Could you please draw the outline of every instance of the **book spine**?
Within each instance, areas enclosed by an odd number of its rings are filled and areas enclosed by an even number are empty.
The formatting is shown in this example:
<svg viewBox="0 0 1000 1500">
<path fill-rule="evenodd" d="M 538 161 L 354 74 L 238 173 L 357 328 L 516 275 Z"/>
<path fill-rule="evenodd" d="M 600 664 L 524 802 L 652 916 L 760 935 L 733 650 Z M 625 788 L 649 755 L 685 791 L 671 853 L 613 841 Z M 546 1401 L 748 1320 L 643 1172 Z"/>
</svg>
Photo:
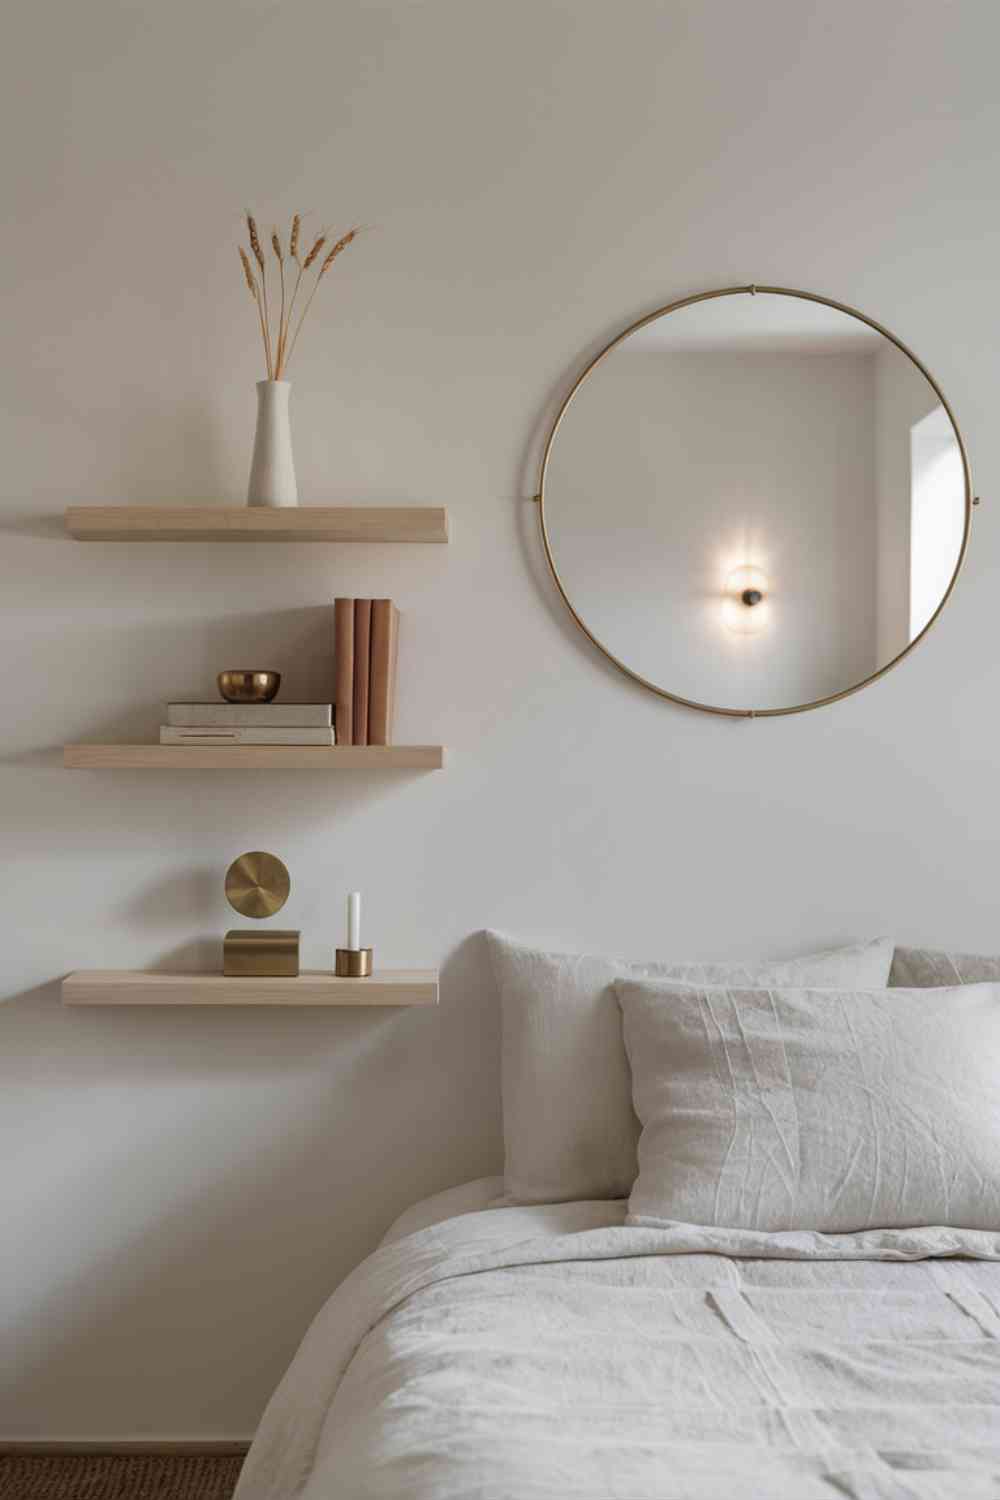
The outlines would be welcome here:
<svg viewBox="0 0 1000 1500">
<path fill-rule="evenodd" d="M 354 618 L 354 600 L 338 597 L 334 604 L 334 693 L 336 730 L 341 744 L 353 744 Z"/>
<path fill-rule="evenodd" d="M 394 719 L 395 714 L 398 664 L 399 632 L 400 615 L 398 610 L 394 604 L 391 611 L 392 619 L 392 626 L 389 673 L 388 700 L 386 719 L 386 743 L 391 745 L 393 741 Z"/>
<path fill-rule="evenodd" d="M 368 735 L 371 609 L 372 600 L 368 599 L 356 599 L 354 603 L 354 676 L 352 742 L 356 745 L 368 745 Z"/>
<path fill-rule="evenodd" d="M 372 602 L 368 743 L 374 745 L 388 745 L 392 743 L 392 723 L 395 693 L 395 676 L 398 651 L 398 611 L 389 599 L 379 599 Z"/>
<path fill-rule="evenodd" d="M 176 745 L 189 744 L 320 745 L 332 746 L 336 744 L 335 732 L 328 728 L 279 727 L 269 728 L 256 727 L 208 728 L 194 729 L 165 725 L 160 728 L 160 743 Z"/>
<path fill-rule="evenodd" d="M 166 725 L 181 728 L 213 728 L 228 729 L 236 727 L 331 728 L 333 721 L 331 704 L 252 704 L 246 705 L 219 703 L 184 704 L 174 703 L 166 706 Z"/>
</svg>

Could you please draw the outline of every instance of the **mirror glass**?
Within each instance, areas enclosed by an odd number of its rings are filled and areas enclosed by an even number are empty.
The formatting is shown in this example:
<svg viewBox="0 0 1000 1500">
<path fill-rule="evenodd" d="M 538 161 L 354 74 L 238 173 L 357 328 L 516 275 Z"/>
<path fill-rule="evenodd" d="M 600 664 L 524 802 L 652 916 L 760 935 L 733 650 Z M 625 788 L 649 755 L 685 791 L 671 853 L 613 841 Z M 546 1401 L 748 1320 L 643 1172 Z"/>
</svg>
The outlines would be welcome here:
<svg viewBox="0 0 1000 1500">
<path fill-rule="evenodd" d="M 921 635 L 947 596 L 964 552 L 971 499 L 961 441 L 938 391 L 914 359 L 860 316 L 804 294 L 741 288 L 674 306 L 626 334 L 598 359 L 572 393 L 550 437 L 542 474 L 542 523 L 547 555 L 565 600 L 591 637 L 622 666 L 666 695 L 727 711 L 786 712 L 851 691 L 888 666 Z"/>
</svg>

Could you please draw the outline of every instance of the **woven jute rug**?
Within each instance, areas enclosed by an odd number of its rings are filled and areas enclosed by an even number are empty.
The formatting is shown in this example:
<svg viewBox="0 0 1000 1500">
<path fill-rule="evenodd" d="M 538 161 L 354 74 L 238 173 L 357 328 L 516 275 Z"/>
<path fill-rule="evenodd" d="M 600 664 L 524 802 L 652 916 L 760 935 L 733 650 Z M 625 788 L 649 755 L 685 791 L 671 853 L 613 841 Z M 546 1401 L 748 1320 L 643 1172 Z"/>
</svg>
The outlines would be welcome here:
<svg viewBox="0 0 1000 1500">
<path fill-rule="evenodd" d="M 15 1455 L 0 1455 L 0 1500 L 230 1500 L 243 1462 L 243 1455 L 133 1455 L 105 1454 Z"/>
</svg>

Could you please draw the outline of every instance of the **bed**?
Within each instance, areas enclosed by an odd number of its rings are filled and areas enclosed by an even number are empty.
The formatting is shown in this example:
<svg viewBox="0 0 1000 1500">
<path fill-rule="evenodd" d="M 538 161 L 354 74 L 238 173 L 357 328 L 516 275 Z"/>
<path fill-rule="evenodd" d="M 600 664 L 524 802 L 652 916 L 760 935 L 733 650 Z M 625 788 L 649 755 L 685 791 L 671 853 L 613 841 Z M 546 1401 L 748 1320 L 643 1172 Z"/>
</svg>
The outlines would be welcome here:
<svg viewBox="0 0 1000 1500">
<path fill-rule="evenodd" d="M 548 952 L 495 934 L 490 939 L 502 1010 L 504 1177 L 478 1180 L 412 1206 L 320 1311 L 268 1408 L 241 1477 L 236 1500 L 818 1500 L 970 1500 L 1000 1496 L 1000 958 L 901 949 L 880 938 L 787 961 L 691 965 Z"/>
<path fill-rule="evenodd" d="M 625 1201 L 500 1207 L 503 1181 L 492 1177 L 414 1206 L 321 1310 L 266 1413 L 237 1490 L 237 1500 L 338 1500 L 342 1497 L 420 1500 L 540 1500 L 573 1495 L 581 1500 L 814 1500 L 975 1500 L 1000 1493 L 1000 1237 L 980 1231 L 925 1229 L 846 1235 L 625 1227 Z"/>
</svg>

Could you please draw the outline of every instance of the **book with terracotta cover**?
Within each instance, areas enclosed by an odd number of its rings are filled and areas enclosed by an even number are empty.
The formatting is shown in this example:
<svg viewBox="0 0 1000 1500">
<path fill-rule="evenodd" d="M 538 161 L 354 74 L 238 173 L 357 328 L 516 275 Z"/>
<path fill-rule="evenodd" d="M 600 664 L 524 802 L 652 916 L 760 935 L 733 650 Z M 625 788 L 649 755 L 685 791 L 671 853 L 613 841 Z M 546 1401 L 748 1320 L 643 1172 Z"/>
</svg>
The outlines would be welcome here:
<svg viewBox="0 0 1000 1500">
<path fill-rule="evenodd" d="M 355 599 L 354 604 L 354 663 L 352 740 L 354 745 L 368 745 L 368 735 L 370 651 L 371 610 L 372 601 L 368 599 Z M 346 743 L 346 739 L 342 738 L 340 743 Z"/>
<path fill-rule="evenodd" d="M 336 598 L 334 606 L 334 684 L 335 722 L 339 744 L 346 745 L 354 744 L 353 731 L 354 634 L 354 599 Z"/>
<path fill-rule="evenodd" d="M 372 745 L 391 745 L 395 700 L 395 689 L 398 652 L 398 632 L 399 612 L 389 598 L 372 600 L 370 652 L 370 682 L 368 720 L 368 743 Z"/>
</svg>

